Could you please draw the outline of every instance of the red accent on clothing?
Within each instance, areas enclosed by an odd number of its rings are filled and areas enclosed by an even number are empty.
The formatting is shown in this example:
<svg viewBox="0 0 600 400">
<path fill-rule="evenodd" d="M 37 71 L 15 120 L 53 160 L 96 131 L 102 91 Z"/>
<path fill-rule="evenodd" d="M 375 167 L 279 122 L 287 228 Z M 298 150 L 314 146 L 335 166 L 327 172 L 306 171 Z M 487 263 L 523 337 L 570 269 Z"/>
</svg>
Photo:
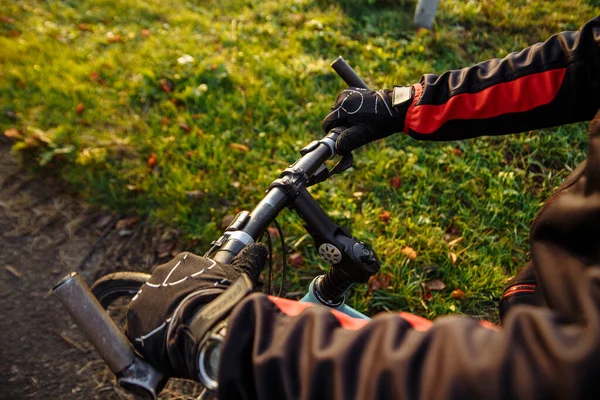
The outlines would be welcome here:
<svg viewBox="0 0 600 400">
<path fill-rule="evenodd" d="M 426 319 L 416 315 L 403 312 L 397 313 L 410 324 L 415 330 L 422 331 L 427 331 L 432 325 L 432 321 Z"/>
<path fill-rule="evenodd" d="M 296 316 L 306 309 L 316 304 L 305 302 L 300 302 L 283 298 L 269 296 L 269 299 L 285 314 L 291 316 Z M 355 318 L 334 309 L 329 310 L 338 320 L 343 328 L 351 330 L 357 330 L 368 324 L 370 320 Z M 399 311 L 398 315 L 409 323 L 416 331 L 426 331 L 433 326 L 433 322 L 422 317 L 412 314 Z M 497 326 L 488 321 L 479 321 L 482 327 L 498 330 Z"/>
<path fill-rule="evenodd" d="M 506 289 L 501 298 L 505 298 L 517 293 L 530 293 L 535 292 L 536 286 L 535 284 L 517 284 L 515 285 L 510 287 Z"/>
<path fill-rule="evenodd" d="M 446 103 L 439 105 L 419 105 L 411 104 L 408 111 L 405 126 L 405 133 L 410 130 L 422 134 L 429 134 L 435 132 L 445 123 L 451 120 L 482 119 L 491 118 L 505 114 L 525 112 L 549 103 L 556 97 L 561 86 L 566 72 L 566 68 L 561 68 L 524 76 L 509 82 L 501 83 L 494 85 L 476 93 L 465 93 L 452 96 Z"/>
<path fill-rule="evenodd" d="M 269 296 L 270 300 L 275 303 L 280 310 L 287 315 L 292 316 L 296 316 L 298 315 L 307 308 L 316 305 L 312 303 L 300 302 L 287 299 Z M 370 322 L 369 320 L 350 317 L 350 316 L 334 309 L 330 309 L 330 311 L 338 320 L 343 328 L 351 330 L 358 330 Z"/>
<path fill-rule="evenodd" d="M 495 331 L 499 331 L 501 330 L 499 326 L 489 321 L 485 320 L 480 320 L 479 323 L 479 325 L 485 328 L 490 329 Z"/>
<path fill-rule="evenodd" d="M 421 96 L 423 88 L 421 84 L 417 83 L 412 86 L 415 90 L 414 98 L 408 109 L 405 118 L 404 129 L 403 133 L 408 134 L 411 125 L 413 112 L 415 107 Z"/>
</svg>

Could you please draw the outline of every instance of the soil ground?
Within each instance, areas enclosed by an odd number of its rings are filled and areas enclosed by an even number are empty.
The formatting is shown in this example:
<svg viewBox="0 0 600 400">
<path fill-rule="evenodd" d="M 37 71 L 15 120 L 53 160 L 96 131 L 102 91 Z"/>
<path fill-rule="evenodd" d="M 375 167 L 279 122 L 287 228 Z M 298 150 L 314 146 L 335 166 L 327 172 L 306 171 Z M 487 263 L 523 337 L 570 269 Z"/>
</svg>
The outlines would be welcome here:
<svg viewBox="0 0 600 400">
<path fill-rule="evenodd" d="M 30 178 L 23 172 L 9 152 L 9 144 L 0 142 L 0 330 L 0 398 L 5 399 L 97 399 L 130 398 L 125 392 L 114 385 L 114 378 L 51 293 L 52 286 L 62 277 L 72 271 L 78 271 L 89 284 L 105 273 L 121 270 L 150 271 L 160 260 L 157 253 L 164 258 L 177 251 L 174 243 L 165 242 L 165 237 L 173 241 L 173 232 L 161 232 L 145 223 L 91 207 L 65 191 L 59 180 L 52 178 Z M 172 381 L 160 398 L 179 399 L 192 399 L 198 396 L 199 388 L 192 383 Z"/>
</svg>

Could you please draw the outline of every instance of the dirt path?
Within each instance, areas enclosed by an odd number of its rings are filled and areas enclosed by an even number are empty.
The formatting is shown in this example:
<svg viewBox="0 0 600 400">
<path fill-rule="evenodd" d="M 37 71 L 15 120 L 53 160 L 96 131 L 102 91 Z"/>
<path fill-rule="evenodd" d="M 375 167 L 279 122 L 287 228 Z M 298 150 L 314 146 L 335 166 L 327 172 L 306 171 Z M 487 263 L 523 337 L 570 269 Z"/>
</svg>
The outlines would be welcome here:
<svg viewBox="0 0 600 400">
<path fill-rule="evenodd" d="M 10 154 L 8 144 L 0 142 L 0 329 L 2 339 L 0 343 L 0 398 L 13 399 L 43 398 L 62 399 L 100 399 L 129 397 L 113 384 L 113 377 L 82 336 L 50 292 L 54 283 L 69 272 L 78 270 L 89 284 L 105 273 L 120 270 L 133 270 L 148 271 L 158 262 L 154 249 L 161 246 L 160 236 L 143 222 L 130 220 L 112 213 L 97 210 L 65 193 L 57 179 L 26 178 Z M 199 389 L 188 383 L 176 383 L 170 385 L 161 398 L 196 398 Z"/>
</svg>

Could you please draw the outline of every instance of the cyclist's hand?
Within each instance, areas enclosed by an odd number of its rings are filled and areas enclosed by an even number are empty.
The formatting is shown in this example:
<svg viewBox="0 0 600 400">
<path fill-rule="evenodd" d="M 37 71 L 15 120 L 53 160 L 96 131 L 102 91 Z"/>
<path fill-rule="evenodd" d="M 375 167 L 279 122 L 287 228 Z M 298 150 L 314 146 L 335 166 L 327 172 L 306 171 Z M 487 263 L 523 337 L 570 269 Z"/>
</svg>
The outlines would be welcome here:
<svg viewBox="0 0 600 400">
<path fill-rule="evenodd" d="M 228 266 L 190 253 L 181 253 L 167 263 L 157 267 L 151 276 L 131 302 L 127 314 L 127 335 L 139 353 L 149 362 L 168 376 L 186 378 L 200 381 L 208 386 L 202 374 L 208 374 L 216 385 L 216 371 L 218 364 L 218 351 L 211 354 L 211 350 L 219 350 L 220 341 L 226 333 L 226 319 L 233 307 L 247 295 L 251 293 L 256 284 L 267 257 L 267 249 L 261 244 L 248 245 Z M 198 365 L 201 353 L 206 364 Z"/>
<path fill-rule="evenodd" d="M 350 87 L 339 94 L 331 111 L 322 122 L 323 129 L 326 133 L 337 127 L 344 127 L 337 141 L 337 150 L 342 154 L 346 154 L 372 141 L 386 137 L 394 133 L 403 131 L 406 113 L 413 96 L 412 87 L 396 87 L 392 90 L 386 89 L 375 91 L 353 87 Z"/>
</svg>

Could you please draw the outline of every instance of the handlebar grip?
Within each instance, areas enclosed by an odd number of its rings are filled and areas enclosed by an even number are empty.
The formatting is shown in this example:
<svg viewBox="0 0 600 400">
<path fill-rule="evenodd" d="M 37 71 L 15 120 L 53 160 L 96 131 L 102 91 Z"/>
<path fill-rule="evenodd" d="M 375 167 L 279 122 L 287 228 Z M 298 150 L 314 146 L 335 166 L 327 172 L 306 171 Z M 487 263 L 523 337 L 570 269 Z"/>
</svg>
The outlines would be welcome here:
<svg viewBox="0 0 600 400">
<path fill-rule="evenodd" d="M 334 70 L 349 86 L 367 89 L 369 89 L 368 85 L 363 81 L 353 69 L 344 59 L 341 55 L 330 65 Z"/>
<path fill-rule="evenodd" d="M 129 341 L 104 310 L 89 288 L 77 272 L 73 272 L 58 282 L 52 291 L 67 310 L 85 336 L 97 350 L 99 354 L 116 376 L 118 384 L 139 396 L 155 399 L 165 385 L 168 378 L 138 356 L 133 350 Z"/>
<path fill-rule="evenodd" d="M 68 311 L 91 344 L 97 349 L 100 355 L 106 362 L 113 373 L 117 374 L 129 366 L 135 360 L 135 354 L 128 340 L 106 313 L 89 288 L 78 273 L 74 272 L 64 278 L 54 287 L 53 292 Z"/>
</svg>

